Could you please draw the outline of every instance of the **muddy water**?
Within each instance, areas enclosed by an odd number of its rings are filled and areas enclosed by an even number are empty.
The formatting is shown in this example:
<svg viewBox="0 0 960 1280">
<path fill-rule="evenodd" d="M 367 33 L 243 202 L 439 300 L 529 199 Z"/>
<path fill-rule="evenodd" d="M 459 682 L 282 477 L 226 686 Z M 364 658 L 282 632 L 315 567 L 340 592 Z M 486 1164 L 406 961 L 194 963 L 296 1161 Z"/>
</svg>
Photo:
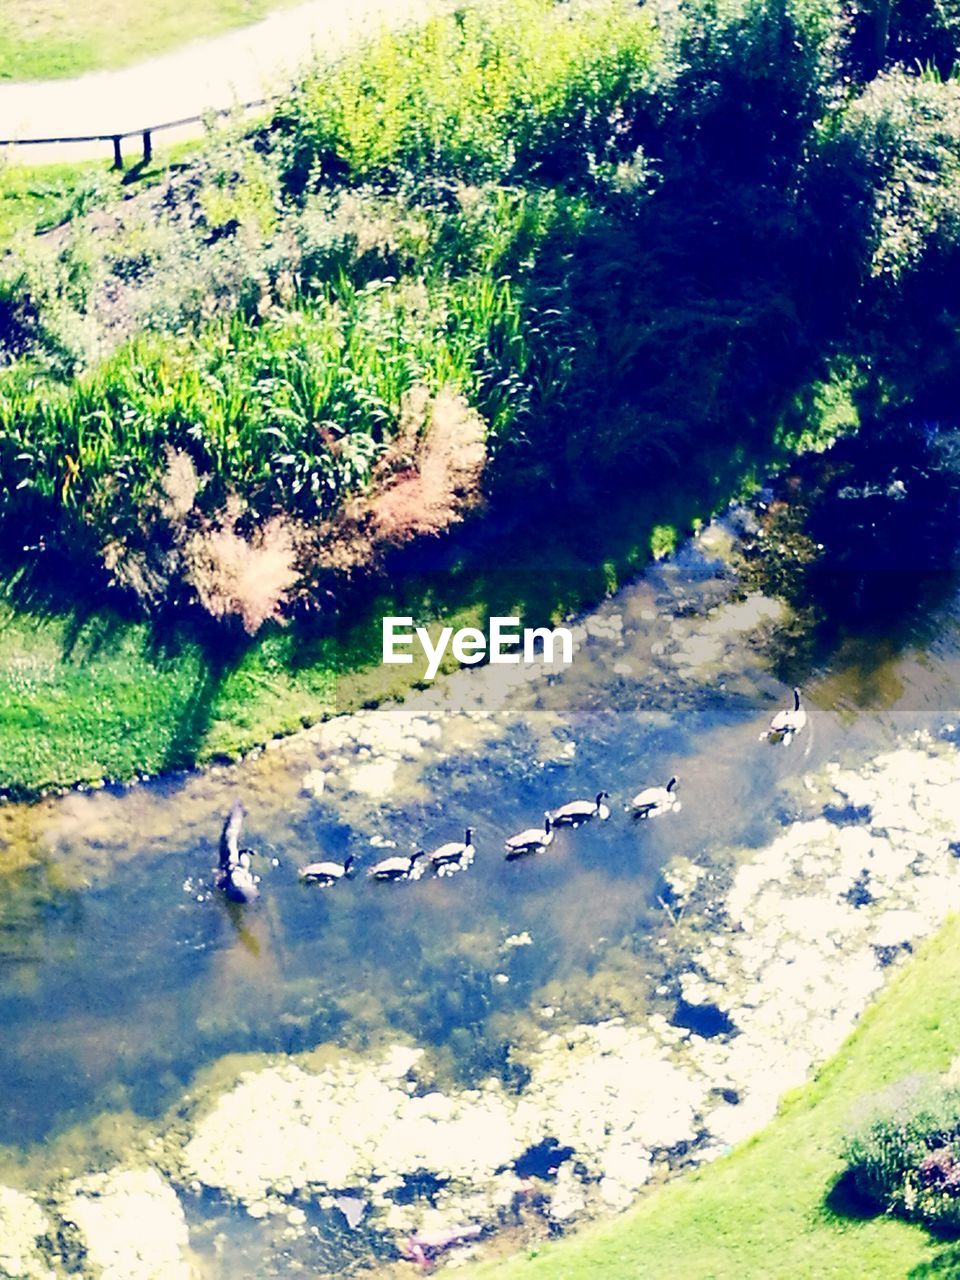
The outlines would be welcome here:
<svg viewBox="0 0 960 1280">
<path fill-rule="evenodd" d="M 659 868 L 678 852 L 706 862 L 722 846 L 763 844 L 796 812 L 796 778 L 830 760 L 863 759 L 917 727 L 948 735 L 960 710 L 960 610 L 954 584 L 893 634 L 850 636 L 812 670 L 800 671 L 784 649 L 782 606 L 758 596 L 738 600 L 723 529 L 715 529 L 584 621 L 573 666 L 552 672 L 486 668 L 462 672 L 396 707 L 330 723 L 236 768 L 115 792 L 80 795 L 4 815 L 0 858 L 26 865 L 6 877 L 0 915 L 0 1142 L 16 1151 L 52 1141 L 62 1130 L 109 1110 L 155 1117 L 178 1098 L 198 1069 L 230 1052 L 302 1050 L 327 1042 L 362 1051 L 401 1037 L 433 1049 L 451 1084 L 511 1075 L 510 1046 L 531 1017 L 590 1021 L 622 1011 L 634 1020 L 659 1007 L 656 988 L 619 975 L 611 955 L 650 952 L 666 923 L 658 898 Z M 210 886 L 221 817 L 239 795 L 250 810 L 243 841 L 256 849 L 263 898 L 250 908 L 230 907 Z M 476 829 L 477 861 L 462 874 L 398 884 L 372 884 L 363 873 L 378 857 L 459 839 L 467 823 Z M 544 809 L 602 789 L 611 794 L 611 820 L 560 833 L 548 854 L 512 863 L 503 860 L 503 837 L 540 821 Z M 772 712 L 790 700 L 776 670 L 802 681 L 812 716 L 808 731 L 786 750 L 759 740 Z M 656 822 L 635 822 L 623 811 L 630 794 L 678 773 L 682 809 Z M 356 877 L 327 892 L 299 882 L 298 864 L 355 855 Z M 260 1229 L 240 1213 L 215 1219 L 245 1257 Z"/>
</svg>

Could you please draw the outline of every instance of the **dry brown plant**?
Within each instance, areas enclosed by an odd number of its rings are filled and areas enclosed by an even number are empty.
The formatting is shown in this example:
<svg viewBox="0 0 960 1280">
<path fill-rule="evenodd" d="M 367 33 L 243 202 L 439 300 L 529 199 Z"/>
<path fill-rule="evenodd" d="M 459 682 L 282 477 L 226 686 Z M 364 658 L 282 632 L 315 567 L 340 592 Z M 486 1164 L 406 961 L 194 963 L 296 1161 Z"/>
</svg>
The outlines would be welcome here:
<svg viewBox="0 0 960 1280">
<path fill-rule="evenodd" d="M 200 487 L 200 480 L 192 458 L 186 452 L 166 446 L 167 466 L 159 482 L 160 494 L 158 505 L 160 513 L 171 525 L 180 524 L 192 510 Z"/>
<path fill-rule="evenodd" d="M 375 468 L 370 491 L 346 505 L 342 513 L 321 527 L 316 559 L 321 567 L 351 573 L 376 562 L 386 551 L 423 536 L 437 536 L 464 518 L 481 500 L 481 480 L 486 460 L 485 423 L 458 392 L 444 387 L 432 401 L 425 387 L 417 386 L 404 398 L 396 437 Z"/>
<path fill-rule="evenodd" d="M 245 537 L 238 527 L 244 512 L 242 502 L 232 496 L 219 514 L 189 535 L 183 546 L 184 578 L 193 588 L 202 607 L 214 618 L 238 617 L 247 634 L 254 635 L 266 621 L 283 621 L 282 608 L 299 576 L 297 565 L 297 541 L 293 525 L 282 515 L 273 516 Z"/>
</svg>

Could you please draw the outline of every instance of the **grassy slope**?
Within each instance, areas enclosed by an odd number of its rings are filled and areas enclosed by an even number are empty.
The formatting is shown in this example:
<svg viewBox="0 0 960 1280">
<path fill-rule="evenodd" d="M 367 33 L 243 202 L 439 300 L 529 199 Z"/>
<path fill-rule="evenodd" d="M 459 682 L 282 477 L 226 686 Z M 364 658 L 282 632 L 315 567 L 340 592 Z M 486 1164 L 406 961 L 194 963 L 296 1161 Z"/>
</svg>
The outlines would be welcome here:
<svg viewBox="0 0 960 1280">
<path fill-rule="evenodd" d="M 228 29 L 256 22 L 273 9 L 293 6 L 298 0 L 196 0 L 187 6 L 180 0 L 152 0 L 147 4 L 132 4 L 127 0 L 86 0 L 82 3 L 59 0 L 0 0 L 0 77 L 13 80 L 44 79 L 73 76 L 91 70 L 121 66 L 166 52 L 193 39 L 215 35 Z"/>
<path fill-rule="evenodd" d="M 95 206 L 114 203 L 164 179 L 170 166 L 186 162 L 197 152 L 202 144 L 186 141 L 155 148 L 153 164 L 129 169 L 122 173 L 113 172 L 104 161 L 34 165 L 4 164 L 0 157 L 0 253 L 22 247 L 25 236 L 40 235 Z"/>
<path fill-rule="evenodd" d="M 123 194 L 160 179 L 163 170 L 158 167 L 138 171 L 136 177 L 124 183 L 122 176 L 109 170 L 103 161 L 92 161 L 87 163 L 0 167 L 0 251 L 22 244 L 23 237 L 49 230 L 96 203 L 119 198 Z"/>
<path fill-rule="evenodd" d="M 553 548 L 548 572 L 539 562 L 539 542 L 519 551 L 512 545 L 454 575 L 403 582 L 404 606 L 395 599 L 373 602 L 349 633 L 323 639 L 294 629 L 269 636 L 226 658 L 219 643 L 204 650 L 187 628 L 161 640 L 151 628 L 124 621 L 108 610 L 91 613 L 101 603 L 80 599 L 71 606 L 58 590 L 39 591 L 0 579 L 0 788 L 22 795 L 83 780 L 126 777 L 236 754 L 304 723 L 404 690 L 417 680 L 417 668 L 380 668 L 380 615 L 411 612 L 420 621 L 441 617 L 449 625 L 476 623 L 489 613 L 519 613 L 527 623 L 543 622 L 595 601 L 643 563 L 654 524 L 664 525 L 676 504 L 678 525 L 730 490 L 708 495 L 702 486 L 694 504 L 663 494 L 640 510 L 637 504 L 586 541 L 576 529 Z M 0 244 L 35 216 L 49 222 L 84 194 L 85 172 L 68 170 L 58 175 L 0 175 Z M 508 561 L 516 570 L 511 576 L 502 571 Z"/>
<path fill-rule="evenodd" d="M 923 1229 L 892 1219 L 845 1216 L 826 1201 L 841 1169 L 837 1156 L 839 1139 L 860 1097 L 916 1071 L 944 1071 L 960 1048 L 960 919 L 952 918 L 873 1004 L 843 1048 L 810 1083 L 787 1097 L 775 1122 L 727 1158 L 657 1192 L 624 1217 L 544 1248 L 536 1254 L 473 1269 L 470 1276 L 517 1280 L 641 1277 L 657 1280 L 683 1276 L 685 1280 L 824 1280 L 828 1277 L 903 1280 L 907 1277 L 960 1275 L 960 1247 L 931 1239 Z"/>
<path fill-rule="evenodd" d="M 65 608 L 62 590 L 52 599 L 11 579 L 0 583 L 0 787 L 19 795 L 101 778 L 119 779 L 229 757 L 326 717 L 404 693 L 422 677 L 422 666 L 381 666 L 381 617 L 393 613 L 428 621 L 442 617 L 444 626 L 483 625 L 486 616 L 518 614 L 529 624 L 560 618 L 598 599 L 635 574 L 647 556 L 653 529 L 668 519 L 683 528 L 717 496 L 668 494 L 608 507 L 604 521 L 594 521 L 589 531 L 574 519 L 556 522 L 549 563 L 544 563 L 539 542 L 530 538 L 491 547 L 437 572 L 405 575 L 402 585 L 370 601 L 349 624 L 326 636 L 295 627 L 270 633 L 235 653 L 202 647 L 188 629 L 162 636 L 147 624 L 130 622 L 81 598 Z M 735 485 L 729 476 L 719 487 L 726 495 Z"/>
</svg>

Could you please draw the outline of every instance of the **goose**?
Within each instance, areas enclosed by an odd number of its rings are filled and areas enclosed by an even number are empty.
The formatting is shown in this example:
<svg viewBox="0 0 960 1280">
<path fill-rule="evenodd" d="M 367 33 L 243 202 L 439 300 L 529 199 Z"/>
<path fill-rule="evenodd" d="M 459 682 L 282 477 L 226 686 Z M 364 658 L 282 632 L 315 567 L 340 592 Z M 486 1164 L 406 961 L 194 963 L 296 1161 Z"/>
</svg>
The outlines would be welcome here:
<svg viewBox="0 0 960 1280">
<path fill-rule="evenodd" d="M 219 885 L 227 898 L 235 902 L 247 903 L 255 901 L 259 897 L 258 878 L 252 872 L 249 851 L 243 850 L 239 852 L 237 863 L 220 874 Z"/>
<path fill-rule="evenodd" d="M 539 852 L 549 847 L 555 837 L 550 811 L 545 811 L 543 828 L 529 828 L 509 838 L 505 842 L 508 860 L 525 854 Z"/>
<path fill-rule="evenodd" d="M 240 851 L 238 847 L 240 834 L 246 813 L 245 807 L 240 800 L 236 800 L 231 808 L 223 826 L 220 840 L 218 869 L 222 872 L 226 872 L 239 865 Z"/>
<path fill-rule="evenodd" d="M 348 876 L 355 859 L 351 854 L 341 863 L 333 861 L 319 861 L 299 868 L 298 874 L 303 880 L 326 887 L 330 887 L 339 880 Z"/>
<path fill-rule="evenodd" d="M 254 901 L 259 896 L 258 879 L 251 870 L 251 860 L 254 850 L 238 848 L 239 838 L 246 812 L 244 805 L 238 800 L 233 804 L 222 828 L 216 877 L 217 886 L 233 901 L 242 902 Z"/>
<path fill-rule="evenodd" d="M 801 731 L 807 723 L 807 713 L 801 704 L 801 698 L 800 689 L 795 687 L 793 691 L 794 704 L 792 708 L 787 708 L 779 711 L 772 719 L 770 723 L 769 736 L 773 739 L 778 738 L 787 744 L 795 734 Z"/>
<path fill-rule="evenodd" d="M 382 860 L 369 869 L 367 876 L 379 880 L 395 880 L 408 878 L 413 875 L 417 860 L 425 856 L 425 850 L 419 850 L 411 855 L 392 856 Z"/>
<path fill-rule="evenodd" d="M 463 842 L 448 842 L 433 850 L 429 855 L 432 864 L 439 875 L 452 874 L 456 871 L 470 865 L 473 861 L 476 851 L 473 842 L 473 829 L 469 827 L 465 830 Z"/>
<path fill-rule="evenodd" d="M 659 786 L 649 787 L 640 791 L 631 801 L 629 806 L 637 817 L 646 818 L 657 816 L 680 807 L 675 794 L 678 778 L 673 775 L 665 786 Z"/>
<path fill-rule="evenodd" d="M 602 802 L 610 797 L 607 791 L 600 791 L 593 802 L 585 800 L 576 800 L 563 805 L 550 812 L 550 818 L 552 826 L 570 825 L 575 827 L 596 817 L 603 821 L 607 820 L 610 815 L 609 807 Z"/>
</svg>

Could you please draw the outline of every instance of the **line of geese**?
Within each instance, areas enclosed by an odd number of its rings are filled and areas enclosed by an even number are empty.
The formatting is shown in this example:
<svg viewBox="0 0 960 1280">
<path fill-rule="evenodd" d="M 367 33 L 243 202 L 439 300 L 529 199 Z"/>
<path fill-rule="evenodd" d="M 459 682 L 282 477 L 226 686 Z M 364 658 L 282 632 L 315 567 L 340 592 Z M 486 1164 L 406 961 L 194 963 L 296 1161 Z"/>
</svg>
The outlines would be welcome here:
<svg viewBox="0 0 960 1280">
<path fill-rule="evenodd" d="M 507 861 L 542 852 L 554 842 L 556 829 L 567 826 L 575 829 L 593 819 L 604 821 L 610 818 L 609 793 L 601 789 L 592 800 L 575 800 L 545 812 L 543 826 L 528 828 L 504 840 Z M 254 850 L 239 848 L 239 839 L 246 810 L 239 800 L 232 806 L 222 829 L 219 861 L 216 874 L 217 885 L 232 902 L 252 902 L 259 896 L 258 877 L 253 874 L 251 860 Z M 453 874 L 471 864 L 475 858 L 474 829 L 467 826 L 462 842 L 453 841 L 442 844 L 431 852 L 421 849 L 409 855 L 392 855 L 378 862 L 367 871 L 368 877 L 381 882 L 410 879 L 420 859 L 427 859 L 438 876 Z M 648 819 L 680 809 L 676 790 L 679 779 L 673 775 L 665 785 L 647 787 L 635 795 L 625 808 L 637 818 Z M 298 873 L 303 880 L 329 888 L 350 875 L 355 859 L 351 854 L 341 862 L 330 860 L 318 861 L 299 868 Z M 767 738 L 787 742 L 806 725 L 807 713 L 802 706 L 799 689 L 794 689 L 794 706 L 778 712 L 771 721 Z"/>
</svg>

